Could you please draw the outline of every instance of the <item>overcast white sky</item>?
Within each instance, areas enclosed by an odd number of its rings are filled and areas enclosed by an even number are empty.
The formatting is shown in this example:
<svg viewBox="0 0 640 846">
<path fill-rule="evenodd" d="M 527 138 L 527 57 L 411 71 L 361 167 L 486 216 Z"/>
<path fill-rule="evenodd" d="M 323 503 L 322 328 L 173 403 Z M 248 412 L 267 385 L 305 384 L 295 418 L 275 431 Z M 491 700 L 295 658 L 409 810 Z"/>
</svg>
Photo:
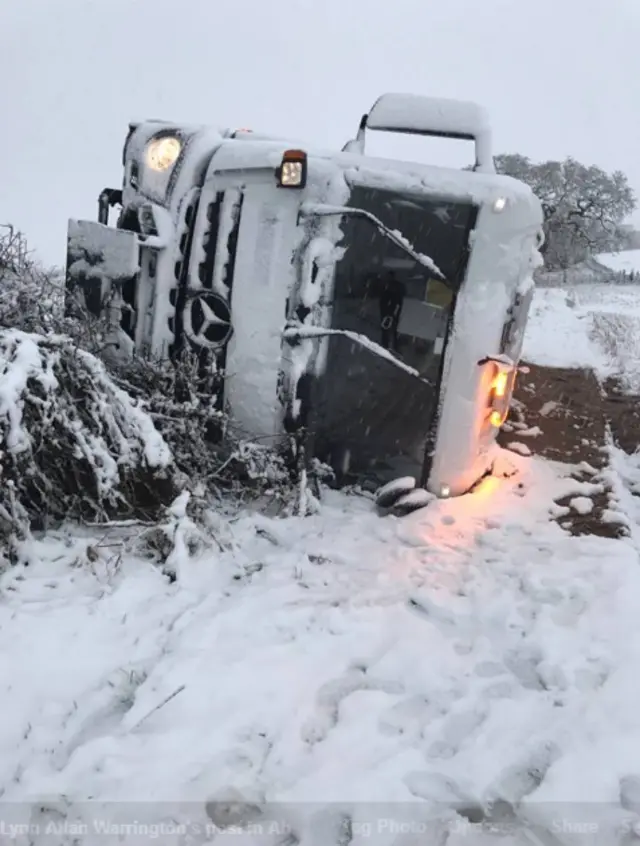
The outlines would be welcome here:
<svg viewBox="0 0 640 846">
<path fill-rule="evenodd" d="M 153 117 L 290 134 L 329 146 L 341 146 L 355 131 L 359 118 L 381 92 L 400 91 L 475 100 L 487 106 L 493 119 L 495 151 L 517 151 L 536 159 L 573 155 L 586 163 L 625 171 L 640 195 L 640 0 L 288 0 L 61 0 L 0 0 L 0 125 L 3 141 L 0 162 L 0 223 L 12 222 L 25 232 L 44 260 L 63 264 L 67 217 L 95 217 L 97 195 L 104 186 L 120 187 L 120 153 L 129 120 Z M 459 151 L 420 142 L 421 157 L 459 165 Z M 378 135 L 372 148 L 376 153 L 407 155 L 406 139 Z"/>
</svg>

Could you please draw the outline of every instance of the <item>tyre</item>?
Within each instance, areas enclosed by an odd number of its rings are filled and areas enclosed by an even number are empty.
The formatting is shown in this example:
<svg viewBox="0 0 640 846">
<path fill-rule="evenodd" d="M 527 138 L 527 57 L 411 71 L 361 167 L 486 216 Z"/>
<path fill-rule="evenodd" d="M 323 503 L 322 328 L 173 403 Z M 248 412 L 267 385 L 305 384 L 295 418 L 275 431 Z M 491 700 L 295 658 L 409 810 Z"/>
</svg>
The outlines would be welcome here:
<svg viewBox="0 0 640 846">
<path fill-rule="evenodd" d="M 377 508 L 381 510 L 388 510 L 401 498 L 413 491 L 416 487 L 416 479 L 413 477 L 402 477 L 389 482 L 378 490 L 375 496 L 375 503 Z"/>
</svg>

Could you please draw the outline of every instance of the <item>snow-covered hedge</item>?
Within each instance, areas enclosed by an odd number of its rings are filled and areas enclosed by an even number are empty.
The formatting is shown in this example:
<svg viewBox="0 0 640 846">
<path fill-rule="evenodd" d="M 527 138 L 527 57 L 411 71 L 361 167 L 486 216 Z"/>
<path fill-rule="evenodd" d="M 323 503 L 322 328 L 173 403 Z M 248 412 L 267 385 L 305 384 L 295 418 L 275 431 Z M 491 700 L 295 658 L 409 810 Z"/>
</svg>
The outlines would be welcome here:
<svg viewBox="0 0 640 846">
<path fill-rule="evenodd" d="M 119 516 L 155 517 L 178 493 L 179 487 L 170 449 L 147 414 L 109 376 L 102 362 L 76 346 L 69 338 L 54 335 L 46 337 L 13 329 L 1 329 L 0 335 L 0 533 L 6 537 L 30 523 L 32 528 L 44 528 L 49 520 L 72 519 L 96 519 Z"/>
<path fill-rule="evenodd" d="M 0 266 L 0 319 L 3 326 L 38 332 L 56 331 L 61 328 L 64 318 L 64 281 L 61 271 L 46 271 L 35 264 L 27 264 L 20 272 Z"/>
<path fill-rule="evenodd" d="M 170 447 L 177 467 L 195 484 L 204 485 L 210 492 L 237 497 L 260 495 L 268 491 L 284 495 L 291 479 L 283 456 L 268 445 L 249 443 L 234 436 L 228 429 L 226 416 L 219 411 L 216 400 L 220 385 L 215 375 L 206 377 L 199 372 L 197 356 L 184 355 L 180 361 L 172 364 L 165 361 L 155 362 L 141 357 L 122 362 L 113 361 L 110 365 L 113 378 L 133 397 L 139 400 Z"/>
<path fill-rule="evenodd" d="M 64 519 L 98 519 L 131 516 L 154 520 L 185 485 L 209 501 L 214 497 L 222 508 L 236 507 L 243 500 L 261 498 L 278 511 L 295 507 L 299 491 L 282 455 L 270 446 L 244 442 L 227 431 L 227 420 L 217 409 L 215 377 L 204 379 L 195 355 L 173 364 L 117 354 L 105 324 L 87 313 L 78 318 L 65 316 L 65 286 L 63 272 L 45 269 L 27 258 L 16 265 L 0 264 L 0 540 Z"/>
</svg>

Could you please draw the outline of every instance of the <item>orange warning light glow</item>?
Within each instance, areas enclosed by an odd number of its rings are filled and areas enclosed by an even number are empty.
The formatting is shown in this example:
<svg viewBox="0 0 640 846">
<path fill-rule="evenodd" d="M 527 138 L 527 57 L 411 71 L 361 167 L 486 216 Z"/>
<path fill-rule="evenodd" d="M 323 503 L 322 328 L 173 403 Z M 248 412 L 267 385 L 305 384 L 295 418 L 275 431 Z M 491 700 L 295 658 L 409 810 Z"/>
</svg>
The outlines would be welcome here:
<svg viewBox="0 0 640 846">
<path fill-rule="evenodd" d="M 505 371 L 501 371 L 496 376 L 493 382 L 492 388 L 494 397 L 500 399 L 504 397 L 506 393 L 508 379 L 508 375 Z"/>
<path fill-rule="evenodd" d="M 506 420 L 506 414 L 504 415 L 495 409 L 490 415 L 489 421 L 491 425 L 499 429 Z"/>
</svg>

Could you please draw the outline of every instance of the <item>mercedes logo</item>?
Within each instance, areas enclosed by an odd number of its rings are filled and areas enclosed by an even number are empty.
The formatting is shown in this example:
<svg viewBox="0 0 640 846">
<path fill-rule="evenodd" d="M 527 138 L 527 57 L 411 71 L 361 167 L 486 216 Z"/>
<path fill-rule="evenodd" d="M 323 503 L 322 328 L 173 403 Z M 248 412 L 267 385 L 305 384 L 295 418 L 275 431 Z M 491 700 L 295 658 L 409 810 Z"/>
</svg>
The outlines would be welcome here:
<svg viewBox="0 0 640 846">
<path fill-rule="evenodd" d="M 223 297 L 209 291 L 198 291 L 189 298 L 185 306 L 183 323 L 185 334 L 193 344 L 201 348 L 218 349 L 224 346 L 230 338 L 233 331 L 229 305 Z"/>
</svg>

